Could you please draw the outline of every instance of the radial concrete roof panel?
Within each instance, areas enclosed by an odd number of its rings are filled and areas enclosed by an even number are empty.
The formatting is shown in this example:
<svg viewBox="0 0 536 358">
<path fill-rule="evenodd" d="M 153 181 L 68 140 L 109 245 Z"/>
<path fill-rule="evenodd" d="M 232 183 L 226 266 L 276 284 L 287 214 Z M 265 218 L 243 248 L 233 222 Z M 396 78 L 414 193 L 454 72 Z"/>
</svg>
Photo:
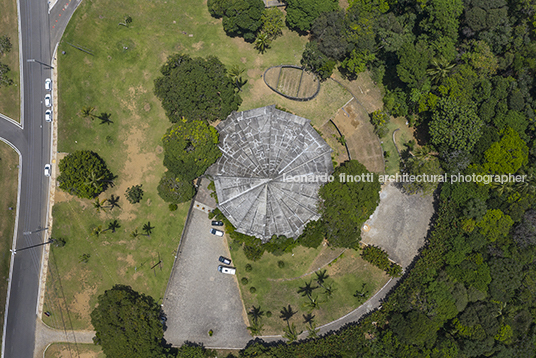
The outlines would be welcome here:
<svg viewBox="0 0 536 358">
<path fill-rule="evenodd" d="M 255 236 L 266 242 L 274 235 L 283 235 L 295 238 L 300 235 L 306 222 L 320 218 L 317 211 L 318 191 L 323 182 L 289 182 L 287 176 L 306 178 L 325 177 L 334 172 L 331 157 L 332 150 L 311 125 L 309 120 L 277 109 L 273 105 L 242 112 L 235 112 L 217 126 L 220 136 L 220 148 L 223 156 L 206 172 L 214 178 L 219 203 L 218 207 L 236 228 L 238 232 Z"/>
</svg>

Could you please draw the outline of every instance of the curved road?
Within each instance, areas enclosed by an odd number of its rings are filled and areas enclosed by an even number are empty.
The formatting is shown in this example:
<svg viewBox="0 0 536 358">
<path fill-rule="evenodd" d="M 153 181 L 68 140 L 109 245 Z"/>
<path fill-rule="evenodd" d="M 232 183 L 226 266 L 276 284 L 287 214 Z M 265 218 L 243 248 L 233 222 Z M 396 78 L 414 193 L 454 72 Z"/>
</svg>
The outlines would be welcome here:
<svg viewBox="0 0 536 358">
<path fill-rule="evenodd" d="M 21 109 L 21 125 L 15 123 L 0 114 L 0 139 L 15 147 L 21 157 L 22 166 L 20 171 L 17 213 L 17 220 L 13 245 L 17 250 L 44 242 L 48 237 L 45 227 L 48 205 L 49 178 L 44 176 L 44 165 L 50 162 L 51 154 L 51 124 L 44 121 L 44 96 L 47 92 L 44 87 L 44 79 L 52 78 L 50 65 L 52 58 L 52 50 L 61 36 L 79 1 L 73 0 L 72 4 L 67 0 L 67 6 L 58 2 L 49 15 L 47 0 L 19 0 L 19 30 L 22 104 Z M 38 300 L 39 278 L 41 266 L 42 246 L 22 251 L 12 256 L 2 344 L 2 357 L 11 358 L 22 358 L 33 357 L 36 325 L 36 316 Z"/>
</svg>

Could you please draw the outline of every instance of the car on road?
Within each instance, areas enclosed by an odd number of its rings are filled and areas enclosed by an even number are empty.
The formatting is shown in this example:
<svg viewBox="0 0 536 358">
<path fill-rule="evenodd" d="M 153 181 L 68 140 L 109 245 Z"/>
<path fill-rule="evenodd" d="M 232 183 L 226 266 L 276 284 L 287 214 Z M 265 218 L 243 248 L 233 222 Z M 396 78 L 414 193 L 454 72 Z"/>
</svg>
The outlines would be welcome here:
<svg viewBox="0 0 536 358">
<path fill-rule="evenodd" d="M 231 267 L 228 267 L 221 265 L 218 266 L 218 271 L 222 273 L 228 274 L 235 275 L 236 271 L 236 269 Z"/>
<path fill-rule="evenodd" d="M 221 237 L 223 237 L 224 233 L 223 231 L 215 229 L 211 229 L 210 232 L 211 234 Z"/>
<path fill-rule="evenodd" d="M 221 221 L 212 221 L 212 226 L 223 226 L 223 222 Z"/>
<path fill-rule="evenodd" d="M 51 107 L 52 103 L 51 96 L 50 94 L 46 94 L 44 98 L 45 102 L 45 106 L 47 107 Z"/>
<path fill-rule="evenodd" d="M 48 177 L 50 177 L 51 173 L 51 166 L 50 164 L 46 164 L 44 167 L 44 175 Z"/>
<path fill-rule="evenodd" d="M 52 82 L 50 78 L 47 78 L 45 81 L 45 89 L 49 91 L 53 90 L 52 89 Z"/>
<path fill-rule="evenodd" d="M 45 113 L 45 121 L 48 122 L 52 122 L 52 111 L 50 110 L 46 110 Z"/>
<path fill-rule="evenodd" d="M 220 256 L 218 260 L 224 264 L 226 265 L 230 265 L 231 264 L 231 260 L 223 256 Z"/>
</svg>

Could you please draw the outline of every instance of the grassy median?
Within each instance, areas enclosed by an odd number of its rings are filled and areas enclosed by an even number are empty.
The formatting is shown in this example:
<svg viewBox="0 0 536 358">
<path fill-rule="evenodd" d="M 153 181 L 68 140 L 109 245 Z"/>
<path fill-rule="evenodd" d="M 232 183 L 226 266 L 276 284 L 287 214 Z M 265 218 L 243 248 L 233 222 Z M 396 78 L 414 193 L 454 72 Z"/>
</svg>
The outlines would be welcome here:
<svg viewBox="0 0 536 358">
<path fill-rule="evenodd" d="M 1 113 L 16 121 L 20 121 L 20 84 L 18 26 L 18 13 L 16 0 L 0 0 L 0 32 L 0 36 L 9 36 L 12 45 L 12 49 L 8 54 L 0 55 L 0 62 L 9 66 L 10 70 L 8 77 L 13 80 L 13 84 L 9 86 L 0 86 L 0 113 Z"/>
</svg>

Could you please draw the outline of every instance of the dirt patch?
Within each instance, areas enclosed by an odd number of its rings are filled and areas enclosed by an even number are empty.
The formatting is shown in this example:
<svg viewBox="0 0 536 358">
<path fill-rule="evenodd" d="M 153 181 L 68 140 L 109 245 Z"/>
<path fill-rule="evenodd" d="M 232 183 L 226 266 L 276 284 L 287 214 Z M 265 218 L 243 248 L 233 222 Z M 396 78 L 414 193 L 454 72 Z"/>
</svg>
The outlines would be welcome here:
<svg viewBox="0 0 536 358">
<path fill-rule="evenodd" d="M 383 97 L 381 89 L 373 81 L 369 72 L 369 71 L 360 73 L 356 80 L 350 81 L 343 79 L 341 75 L 337 72 L 333 74 L 333 78 L 348 88 L 357 99 L 365 108 L 368 113 L 370 113 L 383 108 Z"/>
<path fill-rule="evenodd" d="M 311 264 L 307 272 L 315 271 L 325 266 L 341 255 L 346 249 L 342 248 L 331 248 L 328 246 L 326 241 L 322 243 L 323 247 L 321 251 Z"/>
<path fill-rule="evenodd" d="M 97 290 L 96 286 L 93 287 L 87 288 L 82 291 L 75 294 L 74 299 L 70 305 L 70 310 L 74 313 L 78 315 L 85 321 L 90 322 L 90 313 L 92 310 L 89 303 L 90 299 L 94 296 Z"/>
<path fill-rule="evenodd" d="M 192 47 L 196 50 L 198 51 L 202 49 L 204 44 L 204 43 L 205 42 L 202 41 L 192 44 Z"/>
<path fill-rule="evenodd" d="M 151 110 L 151 106 L 150 103 L 146 103 L 144 106 L 144 110 L 147 112 L 149 112 Z"/>
<path fill-rule="evenodd" d="M 383 157 L 383 150 L 379 140 L 375 133 L 372 124 L 370 123 L 368 115 L 362 106 L 353 99 L 340 109 L 333 119 L 333 121 L 343 136 L 344 135 L 351 159 L 357 160 L 364 165 L 370 171 L 376 173 L 384 173 L 385 169 L 385 165 Z"/>
</svg>

